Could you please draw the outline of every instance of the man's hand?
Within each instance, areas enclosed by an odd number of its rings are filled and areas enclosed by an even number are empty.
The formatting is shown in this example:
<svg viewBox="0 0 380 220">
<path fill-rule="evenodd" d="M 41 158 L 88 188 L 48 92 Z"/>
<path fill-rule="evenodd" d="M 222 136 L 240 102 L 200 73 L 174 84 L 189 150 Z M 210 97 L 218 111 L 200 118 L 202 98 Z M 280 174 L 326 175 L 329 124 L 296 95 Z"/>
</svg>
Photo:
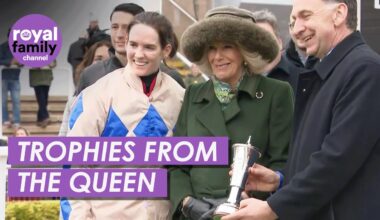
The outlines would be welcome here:
<svg viewBox="0 0 380 220">
<path fill-rule="evenodd" d="M 257 199 L 252 198 L 250 199 L 242 200 L 240 204 L 240 209 L 236 212 L 232 214 L 222 217 L 221 220 L 274 220 L 278 218 L 277 216 L 272 210 L 266 201 L 262 201 Z"/>
<path fill-rule="evenodd" d="M 280 178 L 278 174 L 272 170 L 258 164 L 254 164 L 253 166 L 249 168 L 247 181 L 245 189 L 247 191 L 254 191 L 271 192 L 276 191 L 280 183 Z"/>
</svg>

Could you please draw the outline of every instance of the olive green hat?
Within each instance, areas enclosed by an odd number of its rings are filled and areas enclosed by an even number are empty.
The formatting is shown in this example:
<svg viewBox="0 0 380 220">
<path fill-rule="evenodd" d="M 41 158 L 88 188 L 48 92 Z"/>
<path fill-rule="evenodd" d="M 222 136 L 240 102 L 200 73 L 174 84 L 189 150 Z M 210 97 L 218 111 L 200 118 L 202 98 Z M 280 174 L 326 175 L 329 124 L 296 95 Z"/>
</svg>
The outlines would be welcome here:
<svg viewBox="0 0 380 220">
<path fill-rule="evenodd" d="M 181 47 L 184 54 L 190 61 L 197 64 L 203 72 L 210 73 L 210 68 L 205 56 L 208 48 L 212 43 L 219 42 L 233 43 L 238 46 L 251 72 L 258 73 L 264 69 L 269 63 L 275 59 L 278 53 L 279 49 L 275 39 L 269 32 L 256 25 L 252 12 L 247 10 L 229 6 L 223 6 L 209 10 L 206 14 L 204 19 L 188 27 L 183 34 L 181 40 Z"/>
</svg>

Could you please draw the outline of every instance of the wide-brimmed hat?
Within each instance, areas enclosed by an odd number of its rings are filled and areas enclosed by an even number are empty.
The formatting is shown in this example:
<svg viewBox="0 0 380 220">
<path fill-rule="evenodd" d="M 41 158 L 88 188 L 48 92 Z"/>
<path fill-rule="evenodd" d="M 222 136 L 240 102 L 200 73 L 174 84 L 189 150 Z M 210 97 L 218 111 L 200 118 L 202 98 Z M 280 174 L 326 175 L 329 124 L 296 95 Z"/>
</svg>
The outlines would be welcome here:
<svg viewBox="0 0 380 220">
<path fill-rule="evenodd" d="M 232 43 L 238 46 L 249 68 L 250 72 L 259 73 L 264 70 L 267 65 L 276 58 L 279 48 L 273 36 L 268 32 L 262 28 L 256 25 L 252 12 L 247 10 L 229 6 L 223 6 L 209 10 L 206 14 L 204 19 L 188 27 L 183 34 L 181 40 L 182 50 L 185 56 L 192 62 L 197 64 L 203 72 L 210 73 L 211 68 L 208 63 L 207 58 L 205 58 L 205 54 L 208 48 L 212 43 L 219 42 L 223 42 Z"/>
</svg>

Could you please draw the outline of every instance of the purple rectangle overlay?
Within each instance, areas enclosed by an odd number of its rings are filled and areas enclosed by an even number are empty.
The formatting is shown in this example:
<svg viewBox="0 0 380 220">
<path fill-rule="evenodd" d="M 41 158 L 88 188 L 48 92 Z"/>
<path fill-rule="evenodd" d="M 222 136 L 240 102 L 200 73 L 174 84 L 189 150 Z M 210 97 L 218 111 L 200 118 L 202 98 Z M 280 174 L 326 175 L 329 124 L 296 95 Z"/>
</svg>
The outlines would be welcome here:
<svg viewBox="0 0 380 220">
<path fill-rule="evenodd" d="M 9 164 L 25 166 L 58 165 L 228 165 L 228 160 L 229 147 L 227 137 L 157 137 L 153 138 L 139 137 L 57 137 L 13 137 L 8 140 L 9 148 L 9 155 L 8 160 Z"/>
<path fill-rule="evenodd" d="M 104 169 L 106 168 L 72 169 L 38 169 L 34 168 L 28 169 L 11 168 L 8 174 L 8 195 L 11 197 L 61 197 L 84 198 L 162 198 L 167 197 L 167 170 L 158 168 L 120 168 Z"/>
</svg>

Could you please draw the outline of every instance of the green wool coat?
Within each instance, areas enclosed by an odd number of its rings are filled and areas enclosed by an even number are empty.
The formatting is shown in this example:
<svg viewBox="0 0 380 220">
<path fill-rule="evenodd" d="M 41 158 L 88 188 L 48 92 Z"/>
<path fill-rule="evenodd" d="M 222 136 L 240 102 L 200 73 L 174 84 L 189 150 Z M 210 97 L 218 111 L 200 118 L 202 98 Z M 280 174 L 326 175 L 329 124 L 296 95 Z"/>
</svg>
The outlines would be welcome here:
<svg viewBox="0 0 380 220">
<path fill-rule="evenodd" d="M 237 143 L 246 143 L 251 135 L 251 144 L 259 149 L 263 156 L 257 162 L 275 170 L 282 169 L 286 162 L 292 127 L 293 109 L 293 99 L 292 90 L 289 84 L 284 82 L 258 75 L 244 77 L 238 89 L 237 95 L 224 111 L 215 95 L 212 81 L 190 86 L 186 91 L 183 105 L 176 125 L 175 136 L 229 136 L 230 165 L 232 161 L 232 144 Z M 230 166 L 216 167 L 196 167 L 173 167 L 169 168 L 170 182 L 170 198 L 172 205 L 172 211 L 173 219 L 184 219 L 180 212 L 181 202 L 187 195 L 196 198 L 222 198 L 228 196 L 230 178 L 228 174 Z"/>
</svg>

